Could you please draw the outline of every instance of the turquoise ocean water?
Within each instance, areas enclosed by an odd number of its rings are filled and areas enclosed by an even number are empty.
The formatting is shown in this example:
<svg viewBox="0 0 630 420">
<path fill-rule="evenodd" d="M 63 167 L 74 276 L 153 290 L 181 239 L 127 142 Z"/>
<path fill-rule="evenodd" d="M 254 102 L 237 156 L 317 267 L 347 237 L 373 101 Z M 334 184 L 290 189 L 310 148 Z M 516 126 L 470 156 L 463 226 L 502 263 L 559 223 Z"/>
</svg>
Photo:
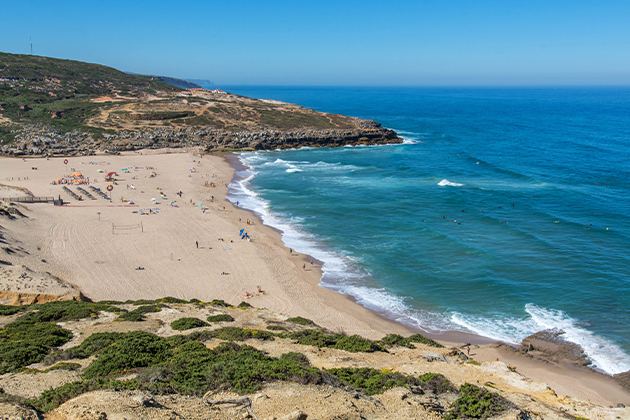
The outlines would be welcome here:
<svg viewBox="0 0 630 420">
<path fill-rule="evenodd" d="M 630 370 L 630 88 L 499 88 L 348 88 L 227 86 L 231 93 L 295 103 L 309 108 L 376 120 L 406 139 L 404 145 L 291 150 L 243 153 L 240 158 L 248 168 L 232 186 L 229 199 L 259 214 L 264 222 L 283 231 L 285 244 L 324 262 L 323 287 L 352 295 L 361 304 L 408 325 L 431 331 L 458 330 L 514 343 L 535 332 L 552 327 L 566 331 L 565 338 L 582 346 L 596 368 L 611 374 Z"/>
</svg>

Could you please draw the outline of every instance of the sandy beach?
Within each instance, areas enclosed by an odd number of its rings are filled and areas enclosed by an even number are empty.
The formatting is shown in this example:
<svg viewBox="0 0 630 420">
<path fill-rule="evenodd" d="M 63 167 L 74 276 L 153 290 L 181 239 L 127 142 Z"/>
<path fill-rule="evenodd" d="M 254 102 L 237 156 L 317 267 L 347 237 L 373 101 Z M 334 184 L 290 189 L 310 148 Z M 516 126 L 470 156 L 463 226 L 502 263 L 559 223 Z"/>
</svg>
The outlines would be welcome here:
<svg viewBox="0 0 630 420">
<path fill-rule="evenodd" d="M 251 305 L 287 315 L 305 317 L 330 330 L 377 339 L 388 333 L 407 335 L 412 333 L 401 325 L 387 320 L 355 303 L 347 297 L 320 287 L 321 269 L 306 256 L 291 251 L 283 243 L 280 233 L 262 223 L 251 213 L 228 202 L 226 196 L 235 171 L 223 155 L 201 155 L 193 152 L 154 150 L 114 155 L 78 157 L 45 159 L 0 158 L 0 197 L 21 197 L 28 191 L 37 197 L 61 197 L 68 205 L 55 206 L 51 203 L 26 203 L 16 206 L 25 217 L 2 221 L 3 232 L 20 250 L 14 253 L 5 253 L 0 259 L 8 263 L 0 266 L 3 273 L 1 290 L 28 293 L 46 293 L 48 289 L 17 281 L 24 274 L 15 267 L 25 266 L 35 272 L 46 273 L 72 286 L 92 300 L 154 299 L 167 296 L 206 301 L 220 298 L 233 305 L 245 300 Z M 451 334 L 436 338 L 449 345 L 477 342 L 478 361 L 500 360 L 515 366 L 517 371 L 533 379 L 547 384 L 558 393 L 604 405 L 630 404 L 630 395 L 609 377 L 582 369 L 547 368 L 542 362 L 486 347 L 489 340 L 460 334 Z M 90 185 L 106 193 L 109 183 L 104 180 L 106 172 L 117 172 L 109 200 L 94 194 L 88 185 L 79 185 L 96 198 L 78 201 L 52 182 L 77 171 L 90 180 Z M 59 293 L 60 284 L 50 279 L 50 293 Z M 76 185 L 68 187 L 79 195 Z M 251 238 L 242 239 L 241 230 Z"/>
</svg>

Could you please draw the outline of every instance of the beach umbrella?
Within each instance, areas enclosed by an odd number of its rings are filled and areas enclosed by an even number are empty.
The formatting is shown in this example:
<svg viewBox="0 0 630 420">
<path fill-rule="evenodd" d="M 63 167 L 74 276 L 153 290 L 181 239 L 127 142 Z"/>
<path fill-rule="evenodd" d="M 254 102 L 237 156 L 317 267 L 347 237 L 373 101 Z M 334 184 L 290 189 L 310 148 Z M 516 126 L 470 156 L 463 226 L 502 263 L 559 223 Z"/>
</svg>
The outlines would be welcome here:
<svg viewBox="0 0 630 420">
<path fill-rule="evenodd" d="M 102 169 L 98 169 L 97 172 L 101 173 L 104 172 Z"/>
<path fill-rule="evenodd" d="M 156 198 L 152 198 L 151 201 L 156 201 Z"/>
</svg>

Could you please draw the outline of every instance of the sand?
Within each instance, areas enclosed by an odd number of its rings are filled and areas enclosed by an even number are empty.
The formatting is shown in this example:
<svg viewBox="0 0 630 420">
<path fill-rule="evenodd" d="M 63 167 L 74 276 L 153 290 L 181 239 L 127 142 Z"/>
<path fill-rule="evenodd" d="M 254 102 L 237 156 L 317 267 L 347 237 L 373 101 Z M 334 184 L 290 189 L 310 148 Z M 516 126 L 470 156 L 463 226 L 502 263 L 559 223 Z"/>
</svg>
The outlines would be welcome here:
<svg viewBox="0 0 630 420">
<path fill-rule="evenodd" d="M 70 204 L 58 207 L 48 203 L 23 203 L 18 208 L 26 217 L 0 221 L 6 236 L 12 238 L 23 251 L 12 254 L 3 254 L 0 259 L 17 266 L 25 265 L 33 271 L 46 272 L 79 290 L 91 300 L 153 299 L 168 296 L 206 301 L 221 299 L 235 305 L 244 300 L 254 306 L 290 316 L 305 317 L 330 330 L 378 340 L 390 332 L 408 336 L 410 331 L 401 325 L 387 320 L 355 303 L 348 297 L 320 287 L 321 270 L 317 264 L 311 266 L 309 257 L 290 251 L 283 243 L 279 232 L 261 223 L 252 213 L 238 208 L 226 200 L 229 185 L 235 172 L 223 155 L 201 155 L 193 152 L 154 150 L 111 155 L 70 157 L 66 166 L 63 158 L 0 158 L 0 197 L 24 196 L 26 190 L 39 197 L 61 197 Z M 595 373 L 563 367 L 551 369 L 541 362 L 484 348 L 488 340 L 456 334 L 443 336 L 441 342 L 477 342 L 482 346 L 477 351 L 481 360 L 501 359 L 516 366 L 519 372 L 546 383 L 563 394 L 601 404 L 630 403 L 630 395 L 611 379 Z M 92 181 L 92 185 L 105 191 L 104 173 L 115 170 L 118 175 L 109 200 L 98 197 L 77 202 L 51 181 L 78 170 Z M 250 235 L 251 242 L 238 237 L 241 228 Z M 0 290 L 5 290 L 9 282 L 0 280 Z M 8 277 L 8 266 L 0 264 L 0 269 Z"/>
<path fill-rule="evenodd" d="M 94 300 L 152 299 L 169 296 L 185 299 L 197 298 L 203 301 L 222 299 L 235 305 L 243 301 L 245 292 L 252 294 L 247 303 L 292 316 L 304 316 L 329 329 L 378 339 L 385 333 L 408 333 L 404 327 L 382 319 L 344 296 L 319 287 L 320 267 L 285 247 L 278 232 L 264 225 L 251 213 L 237 208 L 225 199 L 234 171 L 222 156 L 203 156 L 193 153 L 166 153 L 162 151 L 142 151 L 119 156 L 96 156 L 68 158 L 68 165 L 63 164 L 65 158 L 41 159 L 0 159 L 0 183 L 27 189 L 35 196 L 61 197 L 70 203 L 61 207 L 43 203 L 24 204 L 22 212 L 27 216 L 4 224 L 30 253 L 30 258 L 14 257 L 15 263 L 26 264 L 30 269 L 48 272 L 78 288 L 86 296 Z M 116 171 L 118 180 L 111 193 L 111 202 L 93 194 L 98 199 L 77 201 L 51 182 L 77 170 L 104 191 L 108 184 L 104 179 L 105 172 Z M 0 196 L 14 196 L 20 192 L 15 189 L 1 188 Z M 251 242 L 239 238 L 241 228 L 251 236 Z M 166 196 L 160 200 L 159 189 Z M 256 292 L 258 285 L 265 293 Z"/>
</svg>

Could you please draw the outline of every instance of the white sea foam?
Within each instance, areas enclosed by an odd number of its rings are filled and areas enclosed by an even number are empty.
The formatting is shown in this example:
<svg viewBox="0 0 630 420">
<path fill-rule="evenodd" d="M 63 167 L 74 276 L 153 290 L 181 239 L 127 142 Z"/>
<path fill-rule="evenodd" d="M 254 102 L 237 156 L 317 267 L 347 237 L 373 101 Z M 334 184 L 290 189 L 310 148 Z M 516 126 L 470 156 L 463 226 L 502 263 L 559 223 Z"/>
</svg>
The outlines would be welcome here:
<svg viewBox="0 0 630 420">
<path fill-rule="evenodd" d="M 440 186 L 452 186 L 457 187 L 462 186 L 465 184 L 456 183 L 446 180 L 448 179 L 444 179 L 437 184 Z"/>
<path fill-rule="evenodd" d="M 503 318 L 499 315 L 492 317 L 484 317 L 454 313 L 451 318 L 454 323 L 477 334 L 513 344 L 518 344 L 526 337 L 537 332 L 548 329 L 559 329 L 565 332 L 562 336 L 565 340 L 580 345 L 587 356 L 592 362 L 592 367 L 597 368 L 609 374 L 615 374 L 630 370 L 630 357 L 617 345 L 579 326 L 577 321 L 562 311 L 540 307 L 531 303 L 524 306 L 529 318 Z"/>
<path fill-rule="evenodd" d="M 298 168 L 294 166 L 291 167 L 285 171 L 288 173 L 299 172 L 303 172 L 303 170 Z"/>
</svg>

